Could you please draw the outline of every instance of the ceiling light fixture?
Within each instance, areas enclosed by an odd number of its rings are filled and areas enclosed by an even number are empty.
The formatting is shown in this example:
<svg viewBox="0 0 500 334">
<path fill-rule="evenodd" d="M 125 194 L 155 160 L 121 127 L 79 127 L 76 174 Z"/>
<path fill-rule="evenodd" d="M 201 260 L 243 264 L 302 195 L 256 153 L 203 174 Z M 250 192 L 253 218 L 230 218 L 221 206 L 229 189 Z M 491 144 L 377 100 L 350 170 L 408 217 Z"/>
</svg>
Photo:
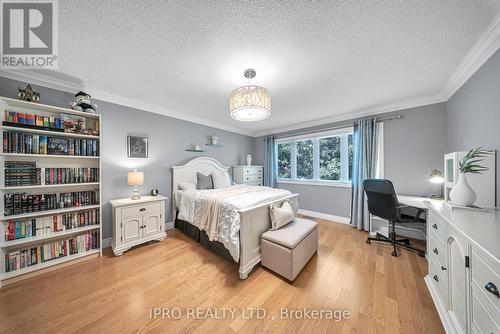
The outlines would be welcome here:
<svg viewBox="0 0 500 334">
<path fill-rule="evenodd" d="M 256 76 L 256 71 L 253 69 L 246 69 L 243 75 L 249 80 L 249 84 L 245 86 L 239 87 L 232 91 L 229 101 L 229 105 L 231 117 L 237 121 L 250 122 L 263 120 L 270 116 L 271 112 L 271 99 L 269 91 L 263 87 L 254 85 L 250 85 L 250 80 Z"/>
</svg>

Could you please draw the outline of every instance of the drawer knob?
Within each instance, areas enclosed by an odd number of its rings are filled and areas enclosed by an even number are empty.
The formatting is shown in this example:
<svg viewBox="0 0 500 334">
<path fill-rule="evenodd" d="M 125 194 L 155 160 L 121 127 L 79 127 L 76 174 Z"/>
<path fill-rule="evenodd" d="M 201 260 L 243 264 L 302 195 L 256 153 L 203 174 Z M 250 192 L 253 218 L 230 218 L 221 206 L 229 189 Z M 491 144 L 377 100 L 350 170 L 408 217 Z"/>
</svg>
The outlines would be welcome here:
<svg viewBox="0 0 500 334">
<path fill-rule="evenodd" d="M 437 224 L 433 224 L 432 227 L 433 228 L 437 230 L 438 229 Z"/>
<path fill-rule="evenodd" d="M 144 208 L 142 208 L 138 211 L 142 211 L 140 212 L 147 210 Z"/>
<path fill-rule="evenodd" d="M 433 251 L 435 254 L 439 254 L 438 249 L 436 248 L 434 248 Z"/>
<path fill-rule="evenodd" d="M 441 267 L 442 271 L 446 271 L 448 269 L 446 267 L 442 266 Z"/>
<path fill-rule="evenodd" d="M 433 278 L 436 282 L 439 282 L 438 276 L 436 275 L 434 275 Z"/>
<path fill-rule="evenodd" d="M 498 298 L 500 298 L 500 293 L 498 289 L 494 283 L 490 282 L 485 286 L 485 288 L 486 290 L 494 295 Z"/>
</svg>

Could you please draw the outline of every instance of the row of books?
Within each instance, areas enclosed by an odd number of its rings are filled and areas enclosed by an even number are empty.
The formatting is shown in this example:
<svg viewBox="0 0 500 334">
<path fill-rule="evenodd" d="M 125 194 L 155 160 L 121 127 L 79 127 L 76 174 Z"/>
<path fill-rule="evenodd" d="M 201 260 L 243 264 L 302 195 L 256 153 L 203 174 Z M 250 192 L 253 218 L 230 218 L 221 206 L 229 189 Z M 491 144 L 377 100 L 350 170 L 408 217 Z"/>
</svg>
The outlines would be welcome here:
<svg viewBox="0 0 500 334">
<path fill-rule="evenodd" d="M 62 129 L 62 122 L 60 118 L 56 117 L 51 117 L 40 115 L 26 113 L 20 112 L 13 110 L 5 110 L 4 117 L 4 123 L 11 123 L 5 125 L 28 125 L 32 126 L 48 128 L 57 129 Z"/>
<path fill-rule="evenodd" d="M 69 230 L 75 228 L 99 224 L 99 209 L 94 209 L 81 212 L 60 214 L 44 217 L 21 220 L 10 220 L 5 223 L 4 234 L 4 240 L 8 241 L 38 236 L 47 236 L 55 232 L 59 232 Z"/>
<path fill-rule="evenodd" d="M 36 194 L 16 193 L 4 194 L 4 215 L 6 216 L 57 209 L 77 207 L 98 204 L 99 202 L 99 190 L 88 190 L 90 191 L 67 192 L 44 194 Z"/>
<path fill-rule="evenodd" d="M 99 168 L 45 168 L 45 184 L 49 185 L 60 184 L 82 183 L 93 182 L 99 182 Z"/>
<path fill-rule="evenodd" d="M 82 139 L 64 138 L 41 135 L 31 134 L 13 131 L 3 131 L 3 152 L 6 153 L 32 154 L 51 155 L 89 156 L 98 156 L 99 154 L 98 141 L 94 139 Z"/>
<path fill-rule="evenodd" d="M 13 251 L 5 254 L 5 272 L 10 272 L 15 270 L 22 269 L 56 259 L 71 255 L 85 252 L 94 249 L 98 249 L 100 246 L 99 230 L 92 230 L 68 239 L 51 242 L 45 244 L 30 248 Z"/>
<path fill-rule="evenodd" d="M 41 179 L 41 169 L 36 167 L 36 162 L 18 161 L 4 161 L 5 172 L 4 177 L 4 182 L 5 186 L 23 186 L 40 185 Z"/>
</svg>

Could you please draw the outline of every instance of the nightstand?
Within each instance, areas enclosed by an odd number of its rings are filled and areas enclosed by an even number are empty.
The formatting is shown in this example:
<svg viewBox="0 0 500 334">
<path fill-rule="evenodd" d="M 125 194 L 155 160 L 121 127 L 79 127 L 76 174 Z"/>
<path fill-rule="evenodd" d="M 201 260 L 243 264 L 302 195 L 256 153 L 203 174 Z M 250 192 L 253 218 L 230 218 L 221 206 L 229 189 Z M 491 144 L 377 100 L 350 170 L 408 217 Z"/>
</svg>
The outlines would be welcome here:
<svg viewBox="0 0 500 334">
<path fill-rule="evenodd" d="M 235 183 L 248 185 L 255 186 L 263 186 L 263 166 L 255 165 L 238 165 L 233 167 L 233 175 Z"/>
<path fill-rule="evenodd" d="M 112 248 L 115 255 L 118 256 L 132 247 L 141 244 L 154 240 L 162 241 L 166 238 L 165 225 L 165 205 L 167 197 L 159 195 L 157 196 L 142 196 L 141 199 L 135 200 L 128 198 L 111 200 L 113 219 L 113 233 Z"/>
</svg>

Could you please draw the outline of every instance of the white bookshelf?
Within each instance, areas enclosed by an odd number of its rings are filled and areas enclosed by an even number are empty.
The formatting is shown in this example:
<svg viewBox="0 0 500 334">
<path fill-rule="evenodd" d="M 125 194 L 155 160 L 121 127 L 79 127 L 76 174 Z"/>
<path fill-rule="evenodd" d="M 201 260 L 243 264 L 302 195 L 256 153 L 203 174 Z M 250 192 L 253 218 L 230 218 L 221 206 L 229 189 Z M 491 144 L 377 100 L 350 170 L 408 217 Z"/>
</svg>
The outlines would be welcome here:
<svg viewBox="0 0 500 334">
<path fill-rule="evenodd" d="M 12 278 L 21 279 L 23 275 L 30 273 L 27 277 L 50 270 L 55 266 L 61 266 L 78 259 L 77 263 L 84 258 L 102 254 L 102 173 L 100 156 L 84 156 L 27 154 L 3 152 L 3 144 L 0 150 L 0 279 L 0 287 Z M 65 240 L 95 230 L 99 230 L 99 248 L 73 254 L 39 263 L 12 271 L 6 272 L 5 254 L 14 251 L 34 247 L 58 240 Z M 45 194 L 64 192 L 86 191 L 89 190 L 99 190 L 99 204 L 17 214 L 5 216 L 4 212 L 5 208 L 4 195 L 12 193 Z M 9 220 L 19 220 L 43 218 L 61 214 L 82 212 L 99 208 L 98 224 L 90 225 L 28 237 L 11 240 L 6 240 L 5 233 Z M 19 112 L 59 118 L 61 114 L 79 116 L 85 118 L 86 125 L 94 126 L 97 122 L 101 131 L 102 123 L 100 114 L 92 114 L 54 106 L 28 102 L 10 98 L 0 97 L 0 120 L 5 121 L 5 110 L 12 110 Z M 36 167 L 41 169 L 41 185 L 5 186 L 5 161 L 13 161 L 36 162 Z M 99 168 L 99 182 L 74 183 L 62 184 L 44 184 L 45 168 L 76 168 Z M 52 136 L 60 138 L 85 139 L 97 140 L 100 154 L 103 139 L 99 136 L 51 131 L 47 129 L 23 128 L 1 124 L 0 133 L 3 140 L 3 133 L 15 131 L 27 134 Z"/>
</svg>

